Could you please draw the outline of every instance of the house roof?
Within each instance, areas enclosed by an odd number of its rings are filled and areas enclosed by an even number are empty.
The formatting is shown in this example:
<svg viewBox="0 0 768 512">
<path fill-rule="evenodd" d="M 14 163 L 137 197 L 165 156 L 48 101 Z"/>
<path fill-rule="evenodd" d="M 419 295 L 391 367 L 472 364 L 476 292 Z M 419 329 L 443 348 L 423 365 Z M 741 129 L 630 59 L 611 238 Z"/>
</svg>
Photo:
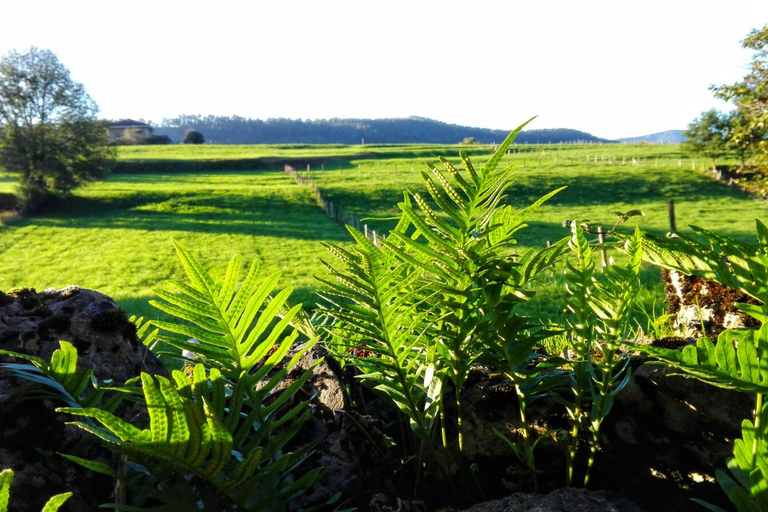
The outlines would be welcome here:
<svg viewBox="0 0 768 512">
<path fill-rule="evenodd" d="M 136 128 L 152 128 L 151 126 L 145 123 L 137 121 L 130 119 L 121 119 L 111 123 L 109 125 L 110 128 L 129 128 L 127 127 Z"/>
</svg>

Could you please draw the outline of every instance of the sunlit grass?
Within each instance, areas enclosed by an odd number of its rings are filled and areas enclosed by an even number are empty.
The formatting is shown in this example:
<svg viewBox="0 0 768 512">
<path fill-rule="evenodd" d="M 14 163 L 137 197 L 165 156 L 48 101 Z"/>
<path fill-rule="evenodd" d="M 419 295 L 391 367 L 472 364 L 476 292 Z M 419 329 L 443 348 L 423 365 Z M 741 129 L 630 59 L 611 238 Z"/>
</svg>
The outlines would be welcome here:
<svg viewBox="0 0 768 512">
<path fill-rule="evenodd" d="M 0 289 L 7 290 L 15 287 L 56 288 L 72 284 L 101 291 L 114 298 L 132 314 L 155 315 L 146 303 L 152 296 L 151 289 L 169 278 L 182 278 L 182 273 L 169 240 L 174 237 L 191 248 L 209 268 L 222 269 L 234 253 L 242 253 L 247 263 L 258 257 L 265 262 L 265 272 L 282 271 L 281 285 L 295 287 L 294 302 L 314 302 L 314 275 L 322 273 L 319 257 L 325 255 L 319 241 L 346 242 L 346 234 L 343 228 L 325 217 L 307 190 L 297 186 L 281 172 L 243 172 L 216 176 L 203 174 L 162 176 L 112 176 L 106 182 L 93 184 L 80 190 L 65 210 L 18 221 L 0 230 Z"/>
<path fill-rule="evenodd" d="M 189 247 L 211 268 L 222 269 L 234 253 L 242 253 L 246 261 L 261 258 L 267 271 L 282 271 L 282 285 L 297 288 L 293 301 L 314 304 L 317 284 L 312 275 L 325 275 L 318 259 L 326 254 L 319 242 L 349 243 L 346 231 L 324 215 L 307 189 L 294 184 L 279 168 L 271 171 L 228 171 L 164 174 L 113 175 L 106 181 L 81 188 L 63 210 L 14 221 L 0 229 L 0 290 L 23 286 L 41 289 L 71 284 L 98 289 L 115 298 L 132 314 L 155 315 L 146 303 L 152 296 L 151 289 L 170 277 L 182 277 L 169 240 L 174 237 Z M 505 158 L 506 163 L 518 161 L 518 179 L 510 191 L 509 204 L 521 209 L 558 186 L 568 187 L 541 208 L 518 237 L 520 248 L 539 247 L 568 235 L 562 224 L 567 219 L 585 220 L 610 228 L 615 220 L 612 210 L 642 209 L 646 215 L 619 229 L 631 230 L 635 225 L 661 235 L 669 229 L 667 201 L 675 200 L 678 231 L 688 231 L 689 223 L 751 241 L 755 218 L 768 219 L 768 202 L 755 200 L 699 171 L 710 164 L 704 159 L 691 160 L 677 145 L 614 145 L 515 146 Z M 199 160 L 318 156 L 328 157 L 327 163 L 311 165 L 311 174 L 327 198 L 365 221 L 382 234 L 393 226 L 404 188 L 424 192 L 420 173 L 427 169 L 425 161 L 441 167 L 435 155 L 444 155 L 458 166 L 458 146 L 413 145 L 383 146 L 154 146 L 118 148 L 121 160 Z M 547 321 L 561 321 L 564 289 L 561 277 L 555 272 L 538 286 L 538 292 L 525 309 Z M 657 269 L 643 271 L 645 306 L 660 305 L 662 290 Z M 493 148 L 471 147 L 475 164 L 480 167 Z M 0 175 L 0 192 L 13 189 L 12 177 Z M 347 159 L 334 161 L 340 154 Z"/>
<path fill-rule="evenodd" d="M 669 231 L 668 201 L 674 201 L 677 232 L 692 234 L 689 224 L 754 242 L 755 218 L 768 219 L 768 201 L 758 201 L 700 171 L 712 164 L 704 159 L 691 159 L 676 145 L 621 145 L 615 144 L 578 147 L 517 147 L 503 161 L 509 164 L 518 162 L 517 181 L 510 190 L 508 202 L 515 208 L 524 208 L 548 192 L 561 186 L 568 187 L 539 209 L 526 228 L 516 233 L 522 251 L 530 247 L 541 247 L 567 236 L 570 232 L 562 226 L 565 220 L 587 221 L 608 231 L 618 218 L 610 212 L 640 209 L 646 214 L 642 217 L 636 217 L 618 229 L 627 233 L 636 227 L 661 235 Z M 404 188 L 425 193 L 420 171 L 428 170 L 422 161 L 408 157 L 401 159 L 354 161 L 311 173 L 326 197 L 358 218 L 365 219 L 370 228 L 385 233 L 394 226 Z M 564 282 L 555 270 L 549 279 L 539 285 L 537 294 L 526 306 L 527 311 L 541 318 L 557 321 L 563 317 Z M 644 290 L 640 297 L 646 308 L 660 312 L 663 293 L 659 270 L 650 267 L 643 271 Z M 472 158 L 478 169 L 485 159 L 478 156 Z M 456 166 L 461 165 L 457 158 L 448 158 Z M 438 169 L 443 167 L 438 161 L 430 160 Z"/>
</svg>

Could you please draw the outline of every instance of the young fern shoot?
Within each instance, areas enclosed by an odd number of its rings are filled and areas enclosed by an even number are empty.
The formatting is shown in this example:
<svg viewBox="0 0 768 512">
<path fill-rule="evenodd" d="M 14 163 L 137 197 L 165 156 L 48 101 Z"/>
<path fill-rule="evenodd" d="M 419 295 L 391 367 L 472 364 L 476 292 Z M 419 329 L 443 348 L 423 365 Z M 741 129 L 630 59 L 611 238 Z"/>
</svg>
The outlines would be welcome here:
<svg viewBox="0 0 768 512">
<path fill-rule="evenodd" d="M 572 236 L 569 244 L 576 261 L 567 261 L 565 275 L 568 294 L 567 307 L 572 316 L 570 323 L 572 334 L 571 347 L 573 372 L 571 379 L 573 402 L 565 404 L 571 420 L 571 437 L 567 460 L 567 485 L 573 485 L 579 433 L 584 426 L 583 419 L 588 420 L 587 427 L 591 434 L 590 450 L 583 485 L 588 486 L 599 443 L 599 435 L 603 420 L 611 410 L 615 395 L 625 387 L 630 377 L 628 358 L 621 354 L 620 349 L 630 329 L 634 300 L 640 288 L 639 273 L 642 262 L 642 238 L 639 230 L 625 240 L 624 251 L 630 260 L 624 265 L 618 265 L 611 259 L 601 273 L 597 272 L 593 258 L 592 249 L 577 222 L 571 222 Z"/>
<path fill-rule="evenodd" d="M 574 257 L 575 262 L 570 258 L 566 259 L 564 275 L 566 280 L 566 309 L 572 316 L 568 321 L 571 333 L 569 341 L 569 356 L 572 372 L 569 377 L 571 390 L 573 395 L 573 402 L 564 404 L 568 413 L 571 423 L 570 442 L 567 454 L 567 465 L 566 485 L 571 486 L 574 480 L 575 464 L 579 434 L 582 427 L 583 410 L 589 389 L 589 370 L 590 352 L 595 340 L 594 318 L 591 313 L 589 298 L 593 294 L 595 266 L 590 246 L 577 222 L 571 222 L 572 234 L 568 245 Z"/>
<path fill-rule="evenodd" d="M 640 289 L 639 273 L 642 262 L 642 236 L 637 228 L 633 236 L 627 239 L 623 249 L 630 260 L 623 267 L 610 260 L 600 279 L 595 281 L 594 293 L 590 297 L 591 308 L 597 318 L 594 331 L 600 336 L 600 341 L 592 348 L 600 357 L 588 359 L 591 382 L 592 407 L 590 413 L 590 428 L 592 439 L 584 482 L 584 487 L 588 485 L 599 442 L 599 435 L 602 423 L 611 410 L 615 395 L 625 387 L 630 377 L 629 358 L 619 351 L 630 330 L 635 299 Z"/>
</svg>

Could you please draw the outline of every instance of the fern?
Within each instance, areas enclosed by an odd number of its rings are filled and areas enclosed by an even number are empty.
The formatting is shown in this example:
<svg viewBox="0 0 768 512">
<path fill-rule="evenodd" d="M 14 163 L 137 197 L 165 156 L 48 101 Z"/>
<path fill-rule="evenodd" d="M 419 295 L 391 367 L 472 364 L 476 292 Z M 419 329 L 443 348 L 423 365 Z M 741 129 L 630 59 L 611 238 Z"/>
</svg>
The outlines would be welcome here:
<svg viewBox="0 0 768 512">
<path fill-rule="evenodd" d="M 477 171 L 465 152 L 460 152 L 461 170 L 442 157 L 443 171 L 430 164 L 422 176 L 428 196 L 407 192 L 399 206 L 401 213 L 398 224 L 379 249 L 354 229 L 349 229 L 357 244 L 350 252 L 334 245 L 327 245 L 338 265 L 328 265 L 329 279 L 321 279 L 328 304 L 322 312 L 333 321 L 328 328 L 336 354 L 350 360 L 361 372 L 360 379 L 392 403 L 408 417 L 419 440 L 435 454 L 430 439 L 439 414 L 444 449 L 450 447 L 446 432 L 456 430 L 459 451 L 464 447 L 462 392 L 471 366 L 482 356 L 515 378 L 519 391 L 533 398 L 545 387 L 527 367 L 537 358 L 531 356 L 537 341 L 551 333 L 542 330 L 536 335 L 537 326 L 515 312 L 515 306 L 529 296 L 528 283 L 555 264 L 567 249 L 564 241 L 549 248 L 515 254 L 515 235 L 540 205 L 560 190 L 553 191 L 523 210 L 516 211 L 502 203 L 514 180 L 515 167 L 499 168 L 499 162 L 523 125 L 509 135 L 490 159 Z M 449 428 L 445 412 L 445 400 L 455 400 L 456 428 Z"/>
<path fill-rule="evenodd" d="M 145 477 L 132 483 L 138 503 L 142 495 L 166 502 L 169 510 L 187 510 L 191 504 L 213 510 L 221 509 L 221 495 L 245 511 L 270 511 L 285 510 L 289 502 L 310 487 L 325 472 L 323 468 L 311 469 L 298 479 L 294 477 L 297 468 L 312 451 L 312 443 L 290 453 L 286 448 L 309 416 L 310 410 L 302 388 L 319 361 L 287 382 L 287 375 L 318 340 L 313 338 L 302 345 L 286 360 L 298 337 L 298 331 L 285 332 L 292 321 L 298 316 L 300 306 L 286 307 L 290 289 L 272 295 L 277 279 L 275 274 L 259 282 L 261 263 L 254 263 L 238 289 L 242 260 L 239 255 L 232 258 L 223 280 L 217 283 L 185 247 L 173 242 L 191 283 L 172 282 L 175 293 L 161 290 L 157 293 L 163 301 L 152 301 L 155 306 L 183 322 L 153 321 L 153 339 L 189 352 L 188 360 L 202 358 L 204 363 L 196 364 L 189 375 L 174 370 L 171 380 L 161 376 L 141 375 L 143 400 L 149 424 L 133 424 L 104 409 L 95 407 L 66 407 L 58 410 L 87 419 L 71 423 L 99 437 L 117 453 L 131 457 L 131 466 Z M 126 510 L 141 509 L 116 503 L 115 508 Z M 94 461 L 74 461 L 89 466 Z"/>
<path fill-rule="evenodd" d="M 62 400 L 71 407 L 90 407 L 98 405 L 101 409 L 113 412 L 125 398 L 136 392 L 133 385 L 139 378 L 131 379 L 122 386 L 113 386 L 98 382 L 93 375 L 93 369 L 77 370 L 78 354 L 73 345 L 65 341 L 60 341 L 60 348 L 53 352 L 50 363 L 37 357 L 5 350 L 0 350 L 0 354 L 26 360 L 29 364 L 4 363 L 0 366 L 9 370 L 18 377 L 50 387 L 53 392 L 47 393 L 40 392 L 37 396 Z M 102 403 L 104 397 L 107 392 L 115 392 L 106 402 Z"/>
<path fill-rule="evenodd" d="M 630 328 L 635 297 L 640 289 L 639 274 L 642 258 L 642 237 L 638 229 L 632 237 L 626 237 L 624 251 L 630 256 L 626 266 L 617 265 L 612 259 L 601 273 L 597 272 L 593 257 L 593 248 L 587 240 L 578 221 L 569 222 L 573 234 L 568 244 L 574 257 L 566 260 L 565 278 L 568 295 L 566 300 L 567 310 L 571 315 L 568 321 L 572 335 L 570 343 L 571 359 L 569 363 L 573 370 L 570 380 L 573 402 L 563 401 L 571 421 L 571 436 L 567 462 L 567 485 L 573 484 L 579 433 L 582 427 L 582 416 L 588 416 L 591 435 L 590 452 L 583 483 L 588 486 L 599 442 L 599 435 L 603 420 L 611 410 L 615 395 L 625 387 L 629 379 L 628 359 L 618 352 Z M 591 401 L 591 408 L 586 409 Z"/>
<path fill-rule="evenodd" d="M 524 270 L 532 277 L 546 266 L 534 263 L 523 270 L 513 250 L 515 243 L 514 235 L 537 208 L 561 189 L 551 192 L 526 209 L 516 212 L 510 206 L 501 206 L 501 202 L 514 181 L 515 164 L 499 170 L 501 158 L 524 124 L 510 134 L 481 169 L 477 172 L 465 152 L 459 153 L 465 170 L 461 173 L 443 158 L 444 174 L 433 166 L 429 166 L 430 174 L 422 173 L 429 195 L 447 217 L 444 221 L 419 194 L 411 194 L 413 201 L 407 199 L 399 205 L 403 216 L 413 227 L 411 235 L 396 230 L 386 243 L 387 248 L 403 259 L 412 258 L 435 295 L 431 303 L 437 321 L 432 336 L 437 342 L 437 355 L 441 367 L 452 384 L 457 413 L 458 447 L 463 450 L 463 411 L 461 393 L 472 365 L 490 345 L 504 344 L 507 337 L 500 334 L 508 326 L 517 325 L 517 318 L 511 313 L 513 305 L 519 301 L 515 293 L 525 285 Z M 531 254 L 526 256 L 526 263 L 546 261 Z M 452 184 L 446 175 L 454 178 Z"/>
<path fill-rule="evenodd" d="M 8 507 L 10 496 L 10 488 L 14 478 L 13 470 L 7 469 L 0 472 L 0 512 L 8 512 Z M 41 512 L 55 512 L 72 496 L 72 492 L 65 493 L 53 496 L 44 506 Z"/>
<path fill-rule="evenodd" d="M 287 310 L 283 309 L 291 292 L 289 287 L 271 297 L 279 278 L 279 273 L 272 274 L 259 283 L 262 267 L 261 261 L 254 261 L 241 286 L 236 289 L 242 266 L 242 256 L 236 255 L 229 263 L 223 281 L 216 283 L 187 248 L 176 241 L 172 241 L 189 280 L 189 284 L 173 281 L 168 283 L 172 291 L 157 288 L 156 293 L 163 301 L 149 301 L 154 307 L 186 323 L 153 320 L 152 324 L 160 330 L 153 338 L 183 351 L 192 352 L 205 358 L 207 365 L 217 367 L 228 377 L 237 378 L 244 372 L 249 372 L 264 359 L 268 352 L 291 324 L 301 308 L 297 305 Z M 289 345 L 298 338 L 298 331 L 293 331 L 286 336 Z M 279 315 L 283 317 L 272 327 L 272 320 Z"/>
<path fill-rule="evenodd" d="M 410 419 L 411 428 L 418 439 L 434 452 L 430 439 L 435 419 L 440 382 L 439 378 L 425 380 L 430 362 L 423 335 L 426 328 L 425 313 L 418 310 L 414 298 L 419 295 L 411 265 L 375 246 L 354 228 L 348 227 L 349 231 L 358 243 L 351 253 L 333 245 L 326 246 L 344 265 L 341 271 L 327 265 L 331 278 L 335 281 L 320 279 L 325 285 L 329 307 L 322 307 L 321 311 L 336 322 L 335 335 L 342 343 L 336 352 L 348 358 L 347 350 L 355 351 L 364 340 L 365 349 L 374 352 L 375 357 L 352 357 L 363 374 L 359 377 L 379 392 Z M 345 299 L 345 305 L 339 304 L 338 299 Z"/>
<path fill-rule="evenodd" d="M 101 426 L 94 426 L 80 422 L 71 422 L 114 446 L 115 451 L 133 456 L 140 460 L 151 459 L 167 463 L 183 471 L 190 472 L 214 486 L 244 510 L 278 510 L 321 475 L 322 469 L 313 470 L 297 481 L 292 480 L 292 470 L 305 459 L 311 448 L 307 446 L 296 452 L 283 454 L 281 450 L 295 435 L 310 413 L 305 402 L 296 403 L 280 413 L 276 413 L 306 380 L 308 373 L 281 392 L 274 404 L 266 405 L 253 399 L 263 399 L 264 390 L 254 391 L 255 380 L 246 376 L 229 391 L 220 372 L 212 368 L 207 375 L 203 365 L 197 365 L 190 377 L 179 371 L 173 371 L 173 383 L 161 376 L 140 375 L 150 423 L 147 428 L 141 429 L 112 414 L 97 408 L 62 408 L 58 411 L 94 419 Z M 254 503 L 253 497 L 258 491 L 264 498 Z M 272 369 L 279 360 L 267 362 L 266 367 Z M 254 424 L 260 426 L 254 433 Z"/>
<path fill-rule="evenodd" d="M 570 346 L 571 371 L 570 380 L 573 402 L 564 402 L 571 424 L 570 443 L 567 459 L 567 470 L 566 485 L 571 486 L 574 476 L 576 455 L 582 415 L 589 388 L 589 378 L 588 363 L 590 359 L 590 351 L 595 339 L 595 325 L 588 298 L 593 294 L 595 267 L 590 246 L 577 222 L 570 223 L 572 234 L 568 245 L 575 257 L 567 259 L 564 274 L 566 281 L 566 309 L 572 315 L 568 322 L 571 331 Z"/>
<path fill-rule="evenodd" d="M 758 314 L 753 307 L 742 307 L 753 314 L 763 323 L 758 330 L 726 330 L 719 335 L 716 346 L 708 337 L 698 338 L 696 347 L 688 346 L 681 352 L 673 350 L 634 344 L 633 347 L 644 351 L 683 372 L 683 376 L 694 378 L 718 387 L 756 394 L 756 408 L 752 420 L 745 419 L 742 424 L 742 438 L 734 441 L 733 458 L 728 460 L 727 466 L 733 477 L 719 470 L 716 475 L 719 484 L 739 512 L 768 511 L 768 404 L 764 404 L 764 396 L 768 389 L 768 324 L 764 306 Z M 700 500 L 693 500 L 709 509 L 717 511 L 722 509 Z"/>
<path fill-rule="evenodd" d="M 721 471 L 717 473 L 717 480 L 739 512 L 768 511 L 768 405 L 764 404 L 764 396 L 768 391 L 768 265 L 768 230 L 762 222 L 756 219 L 757 245 L 753 245 L 698 228 L 691 227 L 704 241 L 688 237 L 665 239 L 650 237 L 644 244 L 649 260 L 658 265 L 713 280 L 738 289 L 759 300 L 761 305 L 735 304 L 738 309 L 756 319 L 761 326 L 756 329 L 731 329 L 721 332 L 716 343 L 706 336 L 700 337 L 694 346 L 687 346 L 681 351 L 631 343 L 630 347 L 644 352 L 681 371 L 683 376 L 697 379 L 712 385 L 755 395 L 756 406 L 752 420 L 745 419 L 742 424 L 742 438 L 735 441 L 733 458 L 728 461 L 728 468 L 733 476 Z M 720 512 L 720 508 L 699 500 L 694 500 L 710 510 Z"/>
<path fill-rule="evenodd" d="M 761 221 L 756 219 L 756 246 L 730 237 L 723 236 L 695 226 L 690 227 L 701 239 L 683 235 L 677 235 L 673 238 L 662 238 L 648 234 L 644 235 L 643 246 L 645 259 L 655 265 L 712 280 L 727 286 L 738 289 L 763 302 L 768 295 L 768 229 Z"/>
</svg>

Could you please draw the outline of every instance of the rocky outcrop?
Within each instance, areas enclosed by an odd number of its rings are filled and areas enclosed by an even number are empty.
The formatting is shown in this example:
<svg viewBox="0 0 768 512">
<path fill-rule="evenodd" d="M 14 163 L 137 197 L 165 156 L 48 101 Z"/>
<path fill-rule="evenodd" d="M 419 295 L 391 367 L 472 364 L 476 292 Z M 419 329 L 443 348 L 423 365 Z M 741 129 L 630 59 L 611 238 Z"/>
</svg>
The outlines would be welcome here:
<svg viewBox="0 0 768 512">
<path fill-rule="evenodd" d="M 477 463 L 479 473 L 470 475 L 462 465 L 452 477 L 460 486 L 427 472 L 420 484 L 426 495 L 414 496 L 415 463 L 405 460 L 408 452 L 391 442 L 402 439 L 392 410 L 354 383 L 356 379 L 338 370 L 321 345 L 314 346 L 288 375 L 296 379 L 319 358 L 325 358 L 305 386 L 305 398 L 314 400 L 311 419 L 294 440 L 295 447 L 316 442 L 315 452 L 299 472 L 318 467 L 329 468 L 325 478 L 293 506 L 314 505 L 341 491 L 345 505 L 384 512 L 428 509 L 458 503 L 468 506 L 484 493 L 490 498 L 533 489 L 529 473 L 493 430 L 519 441 L 520 429 L 515 392 L 498 373 L 475 367 L 464 393 L 466 460 Z M 696 497 L 727 508 L 727 501 L 714 480 L 715 471 L 724 467 L 743 418 L 749 417 L 753 405 L 748 397 L 677 376 L 668 368 L 639 359 L 634 362 L 631 383 L 617 396 L 614 408 L 604 423 L 600 449 L 590 487 L 615 491 L 646 510 L 699 511 L 689 498 Z M 94 367 L 97 378 L 113 378 L 119 383 L 142 372 L 159 373 L 163 368 L 136 338 L 135 328 L 112 300 L 98 292 L 69 288 L 55 291 L 19 290 L 0 297 L 0 348 L 49 358 L 62 338 L 78 347 L 80 368 Z M 92 437 L 64 424 L 72 418 L 54 412 L 61 404 L 51 400 L 29 400 L 36 387 L 0 369 L 0 468 L 11 467 L 17 474 L 12 497 L 19 511 L 39 511 L 47 496 L 73 490 L 72 510 L 95 510 L 100 503 L 109 501 L 114 483 L 109 478 L 83 470 L 58 456 L 57 452 L 110 461 L 111 453 L 101 451 Z M 640 510 L 608 493 L 554 489 L 564 485 L 564 437 L 556 433 L 568 427 L 564 409 L 556 400 L 544 398 L 529 405 L 528 416 L 535 434 L 547 434 L 536 450 L 540 489 L 550 494 L 515 494 L 484 509 L 473 507 L 469 511 L 490 510 L 587 511 Z M 370 415 L 351 411 L 346 397 L 351 390 Z"/>
<path fill-rule="evenodd" d="M 728 508 L 728 501 L 715 480 L 715 471 L 725 469 L 726 460 L 732 455 L 732 440 L 739 435 L 742 420 L 750 416 L 754 403 L 748 395 L 713 387 L 695 380 L 674 375 L 675 370 L 638 358 L 633 364 L 631 381 L 617 396 L 613 409 L 603 424 L 600 447 L 589 487 L 616 491 L 648 511 L 667 510 L 694 512 L 701 508 L 689 499 L 698 498 Z M 466 421 L 465 450 L 468 459 L 481 463 L 481 474 L 493 477 L 482 481 L 486 493 L 526 491 L 533 489 L 533 479 L 511 450 L 494 434 L 495 429 L 517 442 L 522 441 L 517 401 L 514 391 L 499 375 L 478 368 L 464 396 Z M 539 488 L 543 493 L 564 485 L 568 421 L 562 404 L 551 398 L 542 398 L 528 407 L 527 416 L 534 436 L 546 434 L 535 450 L 536 466 L 541 472 L 538 478 Z M 587 441 L 586 431 L 577 461 L 577 480 L 586 464 Z"/>
<path fill-rule="evenodd" d="M 69 341 L 78 349 L 78 369 L 94 368 L 94 375 L 100 379 L 111 378 L 120 384 L 144 371 L 151 373 L 163 372 L 161 364 L 137 339 L 135 326 L 128 320 L 124 311 L 110 298 L 96 291 L 71 287 L 59 290 L 49 290 L 39 293 L 32 289 L 21 289 L 0 295 L 0 349 L 29 354 L 48 360 L 54 351 L 59 348 L 59 340 Z M 64 424 L 73 417 L 56 413 L 55 409 L 65 404 L 57 400 L 34 398 L 41 386 L 16 378 L 9 370 L 0 368 L 0 468 L 12 468 L 17 475 L 12 489 L 13 510 L 39 512 L 47 498 L 54 494 L 69 491 L 75 493 L 66 506 L 73 510 L 97 510 L 99 504 L 110 501 L 113 482 L 109 477 L 88 471 L 60 457 L 57 452 L 109 460 L 110 454 L 99 447 L 95 439 L 80 429 Z M 0 355 L 0 363 L 21 362 Z"/>
<path fill-rule="evenodd" d="M 481 503 L 464 510 L 463 512 L 643 512 L 640 508 L 634 504 L 613 493 L 602 491 L 593 491 L 585 489 L 561 488 L 547 494 L 525 493 L 517 493 L 503 499 Z"/>
<path fill-rule="evenodd" d="M 619 491 L 648 510 L 699 511 L 701 507 L 691 502 L 690 498 L 702 499 L 727 509 L 732 507 L 715 480 L 716 470 L 725 470 L 726 460 L 732 456 L 733 440 L 740 436 L 741 422 L 751 416 L 754 400 L 749 395 L 715 387 L 696 380 L 679 376 L 676 371 L 666 366 L 638 361 L 629 384 L 616 398 L 615 406 L 605 423 L 602 450 L 596 464 L 595 482 L 603 488 Z"/>
</svg>

